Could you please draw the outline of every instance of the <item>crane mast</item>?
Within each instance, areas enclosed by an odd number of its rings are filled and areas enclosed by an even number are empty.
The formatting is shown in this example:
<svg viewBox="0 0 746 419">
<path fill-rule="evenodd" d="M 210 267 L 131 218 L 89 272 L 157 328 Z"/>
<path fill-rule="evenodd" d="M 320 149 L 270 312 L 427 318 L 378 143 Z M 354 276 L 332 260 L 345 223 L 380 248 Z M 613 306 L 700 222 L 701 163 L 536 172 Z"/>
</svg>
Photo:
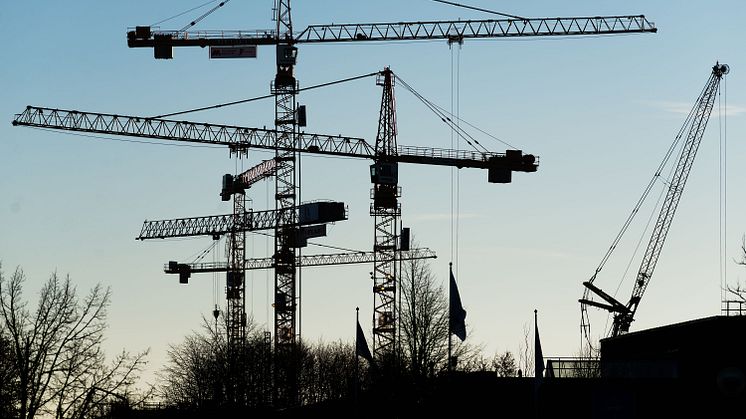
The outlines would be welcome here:
<svg viewBox="0 0 746 419">
<path fill-rule="evenodd" d="M 275 97 L 275 160 L 277 165 L 275 175 L 275 203 L 278 214 L 277 224 L 275 228 L 274 250 L 275 264 L 274 275 L 275 285 L 274 308 L 275 317 L 274 326 L 275 359 L 274 366 L 274 401 L 281 406 L 296 405 L 298 357 L 296 355 L 296 338 L 298 333 L 296 327 L 297 306 L 296 289 L 296 249 L 291 242 L 294 234 L 297 214 L 294 210 L 299 194 L 296 160 L 301 156 L 295 151 L 283 150 L 279 147 L 292 148 L 297 144 L 298 121 L 296 97 L 299 87 L 294 75 L 294 68 L 296 63 L 297 49 L 293 44 L 293 35 L 290 0 L 276 0 L 276 75 L 271 84 L 271 92 Z"/>
<path fill-rule="evenodd" d="M 676 140 L 678 142 L 686 129 L 686 136 L 672 176 L 669 181 L 667 192 L 651 234 L 636 277 L 631 297 L 627 304 L 623 304 L 604 292 L 593 284 L 595 277 L 584 283 L 586 290 L 584 298 L 580 300 L 582 306 L 589 305 L 608 310 L 615 314 L 610 336 L 614 337 L 628 332 L 643 295 L 650 282 L 682 195 L 695 158 L 712 111 L 722 77 L 730 71 L 728 65 L 716 63 L 707 82 L 695 104 Z M 603 299 L 604 303 L 593 301 L 587 298 L 589 291 Z M 660 170 L 655 174 L 660 177 Z"/>
<path fill-rule="evenodd" d="M 300 192 L 298 164 L 301 153 L 324 154 L 373 159 L 375 172 L 371 210 L 375 225 L 374 260 L 374 298 L 377 312 L 374 317 L 375 351 L 377 356 L 393 348 L 395 332 L 396 257 L 400 210 L 398 202 L 399 188 L 395 176 L 397 163 L 409 163 L 487 169 L 489 183 L 510 183 L 512 171 L 535 172 L 537 167 L 534 156 L 518 150 L 497 153 L 396 146 L 393 80 L 389 68 L 381 73 L 379 81 L 384 88 L 378 134 L 374 148 L 361 139 L 314 135 L 300 132 L 298 128 L 305 125 L 304 109 L 296 104 L 299 85 L 294 74 L 298 44 L 307 43 L 432 40 L 437 39 L 460 42 L 465 39 L 564 36 L 586 36 L 657 32 L 657 28 L 642 15 L 384 23 L 331 25 L 312 25 L 297 34 L 293 32 L 290 0 L 275 0 L 275 29 L 262 31 L 154 31 L 148 26 L 138 26 L 127 33 L 127 45 L 133 48 L 153 48 L 155 59 L 172 59 L 174 47 L 272 45 L 276 50 L 276 74 L 269 87 L 275 98 L 274 130 L 173 121 L 154 118 L 130 117 L 30 107 L 15 120 L 13 124 L 67 130 L 227 145 L 238 158 L 244 157 L 249 148 L 274 149 L 275 209 L 276 215 L 274 253 L 275 282 L 274 319 L 275 368 L 273 372 L 276 406 L 285 406 L 297 403 L 296 316 L 297 312 L 296 273 L 300 259 L 292 242 L 298 223 L 296 210 Z M 238 293 L 230 312 L 233 319 L 243 319 L 244 243 L 246 209 L 244 193 L 229 190 L 223 196 L 234 196 L 233 215 L 219 219 L 194 220 L 198 228 L 201 221 L 222 222 L 228 229 L 228 276 Z M 240 320 L 231 332 L 237 342 L 243 338 Z"/>
<path fill-rule="evenodd" d="M 396 257 L 400 225 L 401 209 L 398 199 L 402 193 L 398 184 L 398 165 L 395 160 L 397 152 L 396 121 L 393 72 L 387 67 L 378 77 L 377 84 L 383 87 L 374 162 L 370 167 L 373 186 L 371 193 L 373 201 L 369 212 L 374 220 L 374 267 L 372 275 L 373 283 L 374 305 L 373 331 L 374 337 L 374 356 L 380 359 L 385 356 L 392 355 L 396 347 L 396 323 L 398 318 L 396 299 L 398 276 Z"/>
</svg>

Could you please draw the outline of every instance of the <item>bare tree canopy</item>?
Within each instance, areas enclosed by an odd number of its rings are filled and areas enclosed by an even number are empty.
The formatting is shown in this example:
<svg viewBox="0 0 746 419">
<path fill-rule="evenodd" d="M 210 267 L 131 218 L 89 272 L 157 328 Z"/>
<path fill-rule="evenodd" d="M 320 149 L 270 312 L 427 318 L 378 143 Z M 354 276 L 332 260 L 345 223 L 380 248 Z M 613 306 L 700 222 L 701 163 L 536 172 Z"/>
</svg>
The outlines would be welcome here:
<svg viewBox="0 0 746 419">
<path fill-rule="evenodd" d="M 202 330 L 185 337 L 181 343 L 170 345 L 167 363 L 159 373 L 160 383 L 158 390 L 163 401 L 172 406 L 191 409 L 219 409 L 248 407 L 259 408 L 268 406 L 271 401 L 271 340 L 257 329 L 252 319 L 247 319 L 247 338 L 243 344 L 232 347 L 228 344 L 225 316 L 220 316 L 221 321 L 214 323 L 204 318 Z"/>
<path fill-rule="evenodd" d="M 250 318 L 247 323 L 247 337 L 242 346 L 232 348 L 227 345 L 225 322 L 212 322 L 205 320 L 202 330 L 187 336 L 181 343 L 170 346 L 168 362 L 159 373 L 160 381 L 159 392 L 161 397 L 168 405 L 195 410 L 227 411 L 231 409 L 254 408 L 261 409 L 271 406 L 271 371 L 272 365 L 271 340 L 264 332 L 257 330 L 255 323 Z M 355 352 L 352 344 L 341 342 L 307 344 L 301 340 L 295 352 L 299 365 L 299 401 L 303 406 L 352 396 L 356 379 L 355 374 Z M 359 379 L 365 380 L 366 368 Z"/>
<path fill-rule="evenodd" d="M 5 372 L 11 375 L 10 380 L 2 382 L 5 389 L 7 382 L 11 392 L 11 411 L 7 417 L 30 419 L 39 416 L 69 417 L 84 418 L 101 409 L 109 400 L 126 398 L 145 363 L 146 352 L 132 355 L 122 351 L 108 366 L 101 347 L 106 327 L 106 310 L 110 302 L 110 290 L 97 285 L 81 301 L 68 276 L 63 281 L 54 273 L 41 288 L 36 311 L 32 313 L 22 295 L 25 276 L 19 268 L 8 279 L 4 276 L 0 265 L 0 341 L 6 340 L 10 366 Z"/>
<path fill-rule="evenodd" d="M 403 262 L 401 281 L 402 305 L 400 310 L 401 358 L 407 361 L 410 373 L 416 377 L 432 377 L 447 368 L 449 329 L 449 315 L 448 297 L 443 286 L 438 284 L 428 262 L 421 259 L 411 259 Z M 455 338 L 452 355 L 458 360 L 461 369 L 468 370 L 479 369 L 479 349 Z"/>
</svg>

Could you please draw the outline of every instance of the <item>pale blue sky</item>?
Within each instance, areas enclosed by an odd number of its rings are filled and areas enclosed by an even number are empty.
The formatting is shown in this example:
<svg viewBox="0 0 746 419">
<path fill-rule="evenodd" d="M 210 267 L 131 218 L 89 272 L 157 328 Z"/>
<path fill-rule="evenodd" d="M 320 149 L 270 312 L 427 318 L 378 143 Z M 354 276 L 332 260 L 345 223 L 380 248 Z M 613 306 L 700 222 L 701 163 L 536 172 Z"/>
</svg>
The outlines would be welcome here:
<svg viewBox="0 0 746 419">
<path fill-rule="evenodd" d="M 732 65 L 727 88 L 728 181 L 727 276 L 732 283 L 746 274 L 732 263 L 746 227 L 746 199 L 742 196 L 745 100 L 744 2 L 614 1 L 532 2 L 473 0 L 470 4 L 530 17 L 644 14 L 660 28 L 657 34 L 576 38 L 467 41 L 460 51 L 460 117 L 542 159 L 537 174 L 516 174 L 511 185 L 487 184 L 485 172 L 461 170 L 459 285 L 473 344 L 483 344 L 487 353 L 517 349 L 535 307 L 539 310 L 542 345 L 546 356 L 573 356 L 578 348 L 581 283 L 589 278 L 678 130 L 716 60 Z M 152 347 L 152 369 L 164 362 L 166 347 L 200 326 L 200 316 L 213 310 L 213 276 L 195 276 L 187 287 L 161 271 L 169 259 L 184 260 L 210 245 L 210 238 L 175 241 L 135 242 L 142 220 L 229 213 L 231 207 L 218 198 L 221 175 L 236 170 L 226 150 L 106 141 L 10 126 L 14 114 L 31 105 L 137 115 L 153 115 L 267 94 L 274 71 L 274 50 L 260 47 L 257 60 L 209 60 L 205 49 L 176 49 L 174 61 L 155 61 L 151 51 L 126 48 L 126 27 L 153 23 L 202 2 L 198 1 L 69 1 L 6 2 L 0 13 L 1 56 L 0 147 L 0 260 L 6 273 L 21 264 L 29 276 L 29 297 L 52 271 L 70 275 L 82 291 L 98 281 L 114 289 L 107 346 L 111 354 L 123 347 L 133 351 Z M 634 330 L 720 313 L 720 283 L 718 255 L 719 122 L 716 107 L 655 275 L 638 311 Z M 445 42 L 302 45 L 296 74 L 302 87 L 377 71 L 386 65 L 426 97 L 449 109 L 452 54 Z M 302 279 L 302 333 L 307 340 L 353 340 L 355 306 L 364 320 L 372 315 L 372 297 L 368 266 L 305 269 Z M 336 199 L 349 204 L 350 220 L 331 226 L 323 243 L 357 249 L 372 248 L 372 221 L 368 214 L 370 184 L 365 161 L 330 158 L 303 159 L 303 199 Z M 421 244 L 440 254 L 432 266 L 441 281 L 446 281 L 450 251 L 450 170 L 442 167 L 400 167 L 403 219 Z M 380 93 L 372 78 L 301 94 L 299 101 L 308 106 L 308 131 L 375 139 Z M 489 18 L 483 14 L 427 1 L 299 1 L 294 2 L 294 25 L 299 31 L 308 24 Z M 450 132 L 406 90 L 397 87 L 399 144 L 450 148 Z M 197 27 L 201 29 L 271 29 L 271 1 L 234 0 Z M 262 127 L 273 124 L 271 100 L 187 116 L 182 119 Z M 596 284 L 613 293 L 641 231 L 640 222 Z M 267 324 L 268 273 L 252 274 L 246 306 L 260 324 Z M 270 187 L 260 183 L 250 191 L 256 209 L 267 209 Z M 251 235 L 248 243 L 256 256 L 266 256 L 267 240 Z M 490 149 L 501 152 L 506 146 L 486 137 L 477 138 Z M 620 287 L 618 299 L 627 301 L 631 287 L 629 280 Z M 270 154 L 254 152 L 244 166 L 251 166 Z M 177 29 L 189 21 L 185 16 L 162 26 Z M 597 315 L 593 327 L 603 328 L 606 316 Z M 224 306 L 221 283 L 217 301 Z"/>
</svg>

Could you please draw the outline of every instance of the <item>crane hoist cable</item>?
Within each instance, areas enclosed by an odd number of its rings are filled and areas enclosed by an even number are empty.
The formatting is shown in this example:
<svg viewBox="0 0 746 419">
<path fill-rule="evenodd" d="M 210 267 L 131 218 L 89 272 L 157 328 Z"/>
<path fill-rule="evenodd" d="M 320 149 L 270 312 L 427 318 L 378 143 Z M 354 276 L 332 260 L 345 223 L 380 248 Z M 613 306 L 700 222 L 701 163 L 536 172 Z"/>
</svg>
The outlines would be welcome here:
<svg viewBox="0 0 746 419">
<path fill-rule="evenodd" d="M 460 39 L 456 44 L 459 49 L 453 48 L 454 42 L 449 42 L 449 48 L 451 55 L 451 101 L 452 111 L 455 106 L 456 123 L 452 123 L 451 138 L 452 144 L 454 133 L 456 140 L 456 149 L 460 149 L 460 143 L 459 138 L 464 137 L 460 134 L 461 128 L 457 121 L 460 116 L 460 68 L 462 43 Z M 451 250 L 452 256 L 451 260 L 456 266 L 456 276 L 460 278 L 459 270 L 460 268 L 460 195 L 460 171 L 451 169 L 451 188 L 452 210 L 451 216 L 453 229 L 453 242 L 451 246 Z M 466 138 L 466 143 L 477 149 Z"/>
<path fill-rule="evenodd" d="M 721 298 L 721 302 L 726 299 L 727 281 L 726 253 L 727 243 L 727 113 L 727 79 L 723 79 L 723 90 L 718 92 L 719 151 L 719 257 L 719 274 Z"/>
</svg>

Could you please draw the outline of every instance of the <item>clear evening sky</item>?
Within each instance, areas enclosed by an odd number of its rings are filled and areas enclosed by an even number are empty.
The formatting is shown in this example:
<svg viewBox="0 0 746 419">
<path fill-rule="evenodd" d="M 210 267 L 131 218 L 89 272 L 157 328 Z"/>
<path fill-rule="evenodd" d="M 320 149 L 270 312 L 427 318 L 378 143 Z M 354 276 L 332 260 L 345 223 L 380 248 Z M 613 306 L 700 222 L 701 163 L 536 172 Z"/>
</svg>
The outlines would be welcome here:
<svg viewBox="0 0 746 419">
<path fill-rule="evenodd" d="M 721 144 L 727 138 L 727 226 L 725 232 L 725 276 L 730 284 L 746 280 L 746 270 L 734 264 L 746 226 L 746 199 L 743 195 L 746 103 L 745 5 L 741 0 L 704 2 L 658 1 L 618 1 L 532 2 L 472 0 L 471 5 L 531 17 L 645 14 L 660 30 L 655 34 L 590 37 L 469 41 L 452 51 L 444 41 L 301 45 L 296 75 L 302 87 L 374 72 L 387 66 L 427 98 L 450 110 L 452 63 L 458 62 L 461 118 L 541 159 L 538 173 L 515 174 L 512 185 L 488 184 L 484 171 L 461 169 L 460 219 L 457 274 L 471 342 L 484 347 L 485 354 L 517 349 L 535 308 L 539 310 L 542 345 L 546 356 L 575 356 L 579 343 L 579 304 L 583 282 L 589 278 L 672 141 L 717 60 L 732 68 L 726 82 L 728 115 L 715 108 L 658 267 L 638 311 L 633 330 L 719 314 L 721 295 L 719 240 Z M 201 3 L 197 1 L 87 1 L 7 1 L 0 10 L 1 55 L 0 146 L 0 260 L 7 275 L 20 264 L 29 278 L 25 295 L 34 302 L 39 286 L 53 271 L 70 275 L 82 294 L 98 281 L 113 289 L 107 351 L 152 349 L 151 371 L 164 363 L 167 345 L 200 328 L 202 315 L 209 317 L 215 301 L 224 308 L 223 279 L 215 286 L 212 274 L 195 275 L 186 287 L 161 270 L 167 260 L 187 261 L 211 244 L 211 238 L 142 242 L 134 240 L 144 220 L 230 213 L 232 207 L 219 199 L 221 175 L 237 171 L 226 149 L 140 144 L 11 127 L 11 119 L 27 105 L 149 116 L 268 94 L 274 71 L 274 50 L 264 46 L 255 60 L 208 60 L 207 49 L 175 49 L 173 61 L 154 61 L 151 50 L 126 48 L 126 28 L 153 23 Z M 369 342 L 373 300 L 368 266 L 306 268 L 302 274 L 302 332 L 304 340 L 354 340 L 355 306 L 359 306 Z M 302 200 L 331 199 L 347 202 L 351 219 L 332 225 L 320 243 L 370 251 L 373 237 L 367 161 L 311 157 L 302 159 Z M 401 166 L 403 220 L 420 244 L 439 253 L 431 268 L 445 285 L 451 252 L 451 170 L 441 167 Z M 422 0 L 398 1 L 295 0 L 293 25 L 300 31 L 308 24 L 492 18 L 486 14 Z M 371 78 L 302 93 L 298 101 L 308 107 L 308 131 L 375 139 L 381 90 Z M 396 89 L 400 144 L 451 148 L 451 131 L 400 85 Z M 272 29 L 271 1 L 234 0 L 200 24 L 197 29 Z M 273 125 L 272 99 L 214 111 L 185 115 L 177 119 L 258 127 Z M 652 209 L 648 205 L 596 284 L 614 293 Z M 261 328 L 271 327 L 270 296 L 273 280 L 270 271 L 248 274 L 247 309 Z M 264 182 L 248 190 L 255 209 L 274 208 L 272 184 Z M 264 236 L 248 235 L 249 255 L 267 257 L 271 242 Z M 616 297 L 626 303 L 639 260 L 635 259 Z M 505 151 L 506 146 L 480 134 L 479 141 L 493 151 Z M 163 29 L 181 28 L 199 13 L 164 23 Z M 246 169 L 272 154 L 255 151 L 243 164 Z M 595 312 L 595 331 L 604 328 L 607 316 Z M 210 253 L 205 260 L 224 260 L 222 242 L 219 254 Z M 331 251 L 310 247 L 304 253 Z"/>
</svg>

